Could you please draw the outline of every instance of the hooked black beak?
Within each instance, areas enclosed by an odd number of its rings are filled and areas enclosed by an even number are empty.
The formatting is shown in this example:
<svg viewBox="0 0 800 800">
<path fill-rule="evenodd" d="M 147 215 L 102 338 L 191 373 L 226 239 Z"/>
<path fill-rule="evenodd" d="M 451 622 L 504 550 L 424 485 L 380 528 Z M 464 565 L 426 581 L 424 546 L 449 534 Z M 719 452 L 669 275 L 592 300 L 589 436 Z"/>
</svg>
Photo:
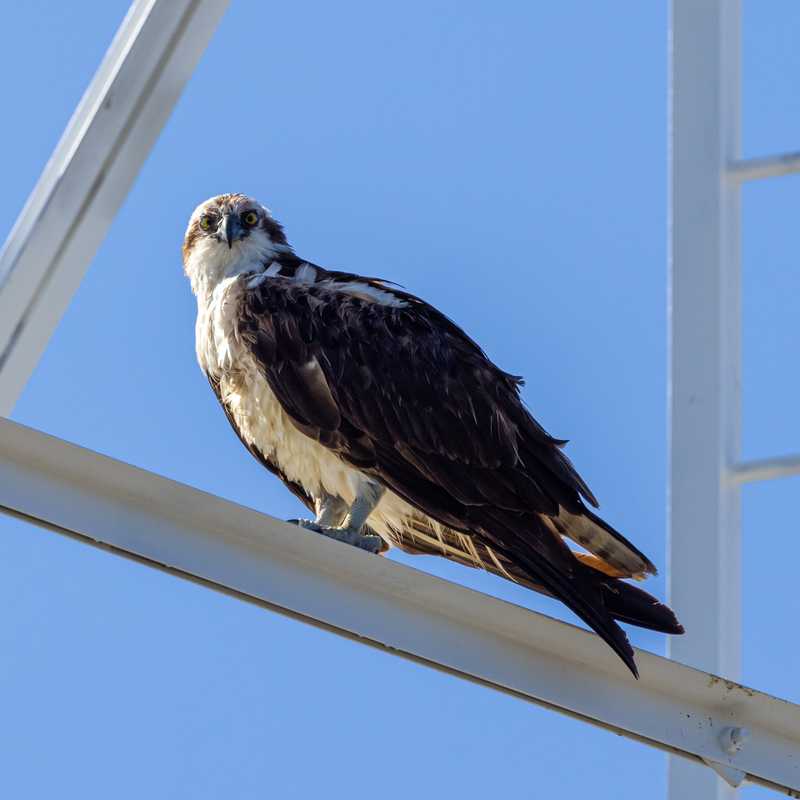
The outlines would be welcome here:
<svg viewBox="0 0 800 800">
<path fill-rule="evenodd" d="M 224 215 L 220 223 L 219 232 L 224 238 L 229 248 L 232 248 L 232 243 L 239 238 L 242 230 L 241 226 L 237 217 L 233 215 Z"/>
</svg>

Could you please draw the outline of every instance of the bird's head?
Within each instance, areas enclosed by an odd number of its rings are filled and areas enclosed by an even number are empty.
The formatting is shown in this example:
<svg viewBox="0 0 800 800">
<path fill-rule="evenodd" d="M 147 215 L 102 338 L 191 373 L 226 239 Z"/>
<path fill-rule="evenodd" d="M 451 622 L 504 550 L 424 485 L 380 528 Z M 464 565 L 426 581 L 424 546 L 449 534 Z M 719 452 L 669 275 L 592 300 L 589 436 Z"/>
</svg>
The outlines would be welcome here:
<svg viewBox="0 0 800 800">
<path fill-rule="evenodd" d="M 281 226 L 271 215 L 268 209 L 253 199 L 241 194 L 224 194 L 212 198 L 200 204 L 191 215 L 183 243 L 183 261 L 185 270 L 196 293 L 203 285 L 211 289 L 222 278 L 252 270 L 257 271 L 263 268 L 264 263 L 278 253 L 291 251 Z"/>
</svg>

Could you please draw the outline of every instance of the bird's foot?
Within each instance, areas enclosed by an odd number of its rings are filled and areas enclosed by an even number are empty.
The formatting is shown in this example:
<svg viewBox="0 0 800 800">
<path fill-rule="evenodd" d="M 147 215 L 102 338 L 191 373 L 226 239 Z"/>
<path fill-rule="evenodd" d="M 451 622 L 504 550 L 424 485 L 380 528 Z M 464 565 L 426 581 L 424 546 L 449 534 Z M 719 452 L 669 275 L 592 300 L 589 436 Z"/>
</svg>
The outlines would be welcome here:
<svg viewBox="0 0 800 800">
<path fill-rule="evenodd" d="M 289 522 L 297 525 L 302 528 L 316 532 L 333 539 L 365 550 L 372 553 L 380 553 L 386 547 L 382 538 L 375 534 L 363 532 L 355 528 L 323 525 L 312 520 L 298 519 L 290 519 Z"/>
</svg>

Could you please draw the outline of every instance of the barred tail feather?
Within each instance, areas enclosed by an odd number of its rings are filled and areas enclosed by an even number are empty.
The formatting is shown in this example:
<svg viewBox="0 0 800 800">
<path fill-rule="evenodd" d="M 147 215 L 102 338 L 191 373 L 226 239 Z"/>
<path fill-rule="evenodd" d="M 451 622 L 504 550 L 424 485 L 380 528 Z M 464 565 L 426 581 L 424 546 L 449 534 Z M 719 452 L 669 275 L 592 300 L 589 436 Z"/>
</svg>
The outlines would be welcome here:
<svg viewBox="0 0 800 800">
<path fill-rule="evenodd" d="M 588 509 L 583 509 L 581 514 L 573 514 L 562 508 L 558 517 L 552 520 L 552 524 L 560 534 L 568 537 L 617 570 L 621 576 L 642 579 L 648 574 L 655 575 L 658 571 L 650 560 L 619 532 L 597 515 Z"/>
</svg>

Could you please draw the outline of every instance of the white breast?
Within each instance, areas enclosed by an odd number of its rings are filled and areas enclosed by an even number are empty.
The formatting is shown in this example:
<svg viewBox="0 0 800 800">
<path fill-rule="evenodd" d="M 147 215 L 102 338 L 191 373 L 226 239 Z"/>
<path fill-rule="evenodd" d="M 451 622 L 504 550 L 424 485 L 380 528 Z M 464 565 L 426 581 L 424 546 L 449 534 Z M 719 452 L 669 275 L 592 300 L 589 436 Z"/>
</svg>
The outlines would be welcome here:
<svg viewBox="0 0 800 800">
<path fill-rule="evenodd" d="M 197 356 L 201 366 L 219 381 L 221 397 L 226 404 L 243 438 L 254 445 L 271 461 L 275 462 L 287 478 L 300 484 L 315 498 L 323 489 L 331 494 L 337 494 L 349 502 L 353 500 L 358 473 L 319 444 L 297 430 L 286 415 L 270 388 L 257 362 L 240 338 L 237 327 L 238 311 L 244 289 L 243 281 L 235 277 L 224 279 L 215 289 L 207 306 L 199 309 L 196 331 Z"/>
<path fill-rule="evenodd" d="M 299 484 L 315 499 L 325 493 L 337 495 L 349 503 L 354 500 L 358 485 L 365 479 L 360 472 L 346 464 L 326 448 L 297 430 L 283 410 L 268 384 L 257 362 L 241 339 L 237 326 L 239 308 L 247 282 L 237 276 L 223 279 L 215 288 L 205 303 L 198 298 L 198 314 L 196 326 L 196 345 L 198 361 L 203 369 L 219 381 L 220 393 L 245 441 L 256 446 L 268 460 L 276 464 L 288 479 Z M 420 517 L 419 513 L 391 491 L 387 491 L 368 523 L 391 544 L 392 530 L 401 531 L 410 517 Z"/>
</svg>

